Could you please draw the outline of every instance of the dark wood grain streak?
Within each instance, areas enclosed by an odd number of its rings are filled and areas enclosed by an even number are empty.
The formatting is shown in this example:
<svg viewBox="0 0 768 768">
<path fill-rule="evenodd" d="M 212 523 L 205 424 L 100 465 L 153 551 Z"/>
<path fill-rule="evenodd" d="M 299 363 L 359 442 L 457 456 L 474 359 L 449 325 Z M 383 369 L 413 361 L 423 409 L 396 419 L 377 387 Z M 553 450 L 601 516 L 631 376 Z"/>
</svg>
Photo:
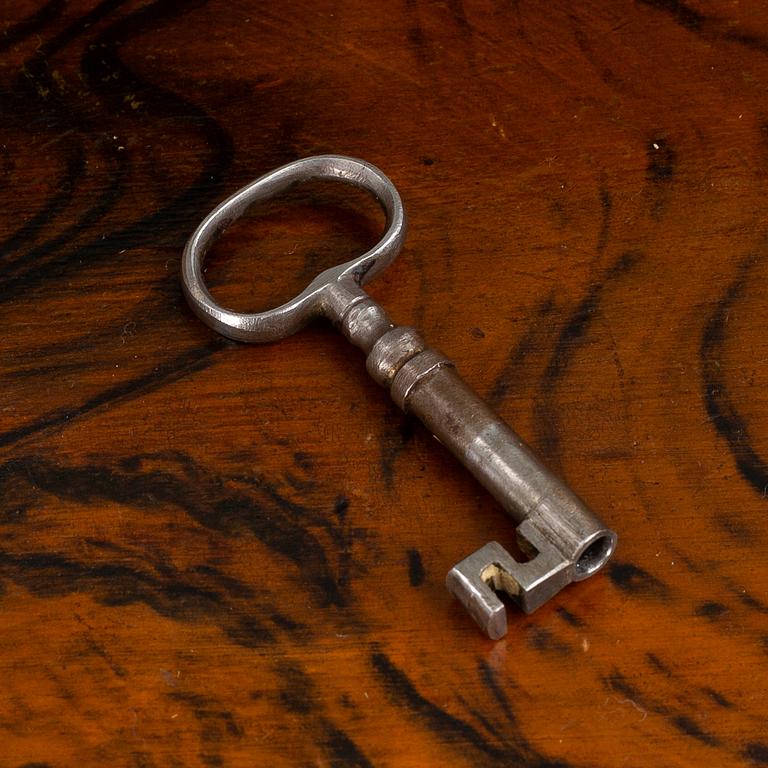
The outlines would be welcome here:
<svg viewBox="0 0 768 768">
<path fill-rule="evenodd" d="M 558 382 L 567 375 L 568 370 L 579 347 L 585 343 L 588 328 L 598 310 L 601 295 L 607 283 L 619 277 L 632 268 L 641 258 L 641 254 L 634 252 L 626 252 L 610 267 L 599 281 L 591 286 L 567 320 L 558 338 L 554 349 L 541 380 L 535 411 L 537 444 L 551 462 L 557 462 L 559 451 L 559 438 L 560 430 L 557 420 L 556 391 Z"/>
<path fill-rule="evenodd" d="M 707 324 L 701 346 L 702 363 L 704 372 L 704 396 L 708 414 L 714 427 L 727 443 L 733 455 L 740 472 L 746 481 L 765 499 L 768 486 L 768 463 L 758 454 L 750 437 L 748 425 L 740 414 L 729 393 L 729 387 L 721 368 L 720 361 L 723 355 L 723 348 L 727 341 L 727 325 L 729 314 L 742 296 L 751 271 L 760 257 L 756 253 L 746 258 L 739 266 L 738 273 L 718 302 Z"/>
<path fill-rule="evenodd" d="M 372 656 L 372 665 L 384 681 L 390 696 L 395 702 L 404 706 L 439 737 L 448 737 L 451 742 L 465 743 L 485 759 L 535 766 L 539 768 L 567 768 L 571 763 L 550 760 L 536 752 L 519 733 L 515 720 L 508 715 L 505 723 L 507 734 L 500 734 L 500 743 L 495 743 L 465 721 L 448 713 L 421 695 L 407 676 L 383 653 L 377 653 Z M 498 687 L 494 685 L 494 696 L 502 696 L 504 712 L 511 712 L 510 702 Z"/>
<path fill-rule="evenodd" d="M 123 0 L 105 0 L 37 49 L 34 57 L 26 62 L 14 94 L 14 102 L 34 103 L 36 112 L 61 131 L 93 132 L 100 137 L 99 147 L 114 168 L 98 197 L 73 223 L 57 236 L 30 249 L 16 260 L 15 267 L 4 271 L 0 284 L 0 296 L 10 297 L 34 287 L 43 279 L 48 284 L 67 275 L 73 267 L 99 259 L 106 259 L 150 241 L 158 243 L 171 232 L 186 233 L 189 224 L 179 222 L 179 212 L 215 200 L 218 193 L 217 184 L 231 162 L 232 148 L 228 135 L 199 108 L 176 94 L 143 80 L 122 63 L 116 48 L 142 33 L 147 26 L 162 21 L 166 16 L 183 12 L 184 4 L 155 2 L 134 11 L 108 25 L 104 31 L 92 38 L 80 61 L 82 77 L 94 95 L 132 120 L 151 115 L 157 120 L 182 120 L 198 129 L 211 151 L 210 160 L 201 167 L 197 180 L 159 210 L 88 242 L 78 242 L 76 254 L 61 250 L 95 226 L 115 207 L 124 195 L 123 185 L 128 171 L 129 156 L 108 134 L 114 119 L 94 119 L 70 108 L 50 72 L 50 58 L 75 41 L 94 24 L 125 4 Z M 69 190 L 77 187 L 79 165 L 71 169 L 65 181 Z M 126 102 L 127 95 L 141 108 L 133 109 Z"/>
<path fill-rule="evenodd" d="M 39 432 L 62 426 L 94 410 L 122 400 L 134 398 L 166 383 L 205 367 L 209 358 L 223 344 L 214 342 L 208 346 L 190 351 L 148 373 L 131 380 L 123 382 L 100 392 L 86 401 L 75 406 L 56 410 L 42 415 L 31 423 L 23 424 L 0 435 L 0 447 L 11 445 Z"/>
</svg>

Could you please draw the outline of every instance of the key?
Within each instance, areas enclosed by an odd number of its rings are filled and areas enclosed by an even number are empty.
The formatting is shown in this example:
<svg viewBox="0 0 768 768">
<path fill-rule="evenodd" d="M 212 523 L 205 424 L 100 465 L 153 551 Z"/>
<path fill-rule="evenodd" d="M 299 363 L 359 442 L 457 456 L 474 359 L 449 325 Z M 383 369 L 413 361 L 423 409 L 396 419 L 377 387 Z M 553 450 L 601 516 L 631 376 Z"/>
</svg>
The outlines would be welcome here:
<svg viewBox="0 0 768 768">
<path fill-rule="evenodd" d="M 488 543 L 455 565 L 446 576 L 446 585 L 490 639 L 498 639 L 507 633 L 507 612 L 499 593 L 504 593 L 529 614 L 571 582 L 580 581 L 596 573 L 609 559 L 616 545 L 616 534 L 604 525 L 564 483 L 547 469 L 515 432 L 461 379 L 450 359 L 428 346 L 416 329 L 394 325 L 380 305 L 366 294 L 362 287 L 394 261 L 403 244 L 407 221 L 399 194 L 390 180 L 376 167 L 361 160 L 337 155 L 323 155 L 298 160 L 260 177 L 221 203 L 203 220 L 186 245 L 182 261 L 182 289 L 191 308 L 200 319 L 225 337 L 246 342 L 274 342 L 294 333 L 315 317 L 328 318 L 351 342 L 365 353 L 367 370 L 404 412 L 417 416 L 440 442 L 457 457 L 516 523 L 516 541 L 524 556 L 515 558 L 497 542 Z M 226 228 L 255 203 L 278 195 L 297 183 L 312 179 L 331 179 L 354 185 L 374 195 L 386 214 L 386 228 L 381 240 L 372 249 L 355 259 L 322 272 L 294 299 L 273 309 L 257 313 L 238 313 L 220 306 L 205 287 L 202 270 L 205 253 Z"/>
</svg>

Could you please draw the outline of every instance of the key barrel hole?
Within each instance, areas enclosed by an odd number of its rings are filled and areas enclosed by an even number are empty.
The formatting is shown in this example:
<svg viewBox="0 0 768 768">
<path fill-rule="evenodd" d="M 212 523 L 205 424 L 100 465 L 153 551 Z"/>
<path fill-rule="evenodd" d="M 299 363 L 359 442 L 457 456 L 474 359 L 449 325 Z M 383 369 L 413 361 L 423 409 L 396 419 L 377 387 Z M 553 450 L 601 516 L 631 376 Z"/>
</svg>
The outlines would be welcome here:
<svg viewBox="0 0 768 768">
<path fill-rule="evenodd" d="M 583 551 L 574 567 L 577 578 L 585 578 L 595 572 L 605 563 L 612 553 L 614 544 L 612 537 L 604 535 L 595 540 Z"/>
</svg>

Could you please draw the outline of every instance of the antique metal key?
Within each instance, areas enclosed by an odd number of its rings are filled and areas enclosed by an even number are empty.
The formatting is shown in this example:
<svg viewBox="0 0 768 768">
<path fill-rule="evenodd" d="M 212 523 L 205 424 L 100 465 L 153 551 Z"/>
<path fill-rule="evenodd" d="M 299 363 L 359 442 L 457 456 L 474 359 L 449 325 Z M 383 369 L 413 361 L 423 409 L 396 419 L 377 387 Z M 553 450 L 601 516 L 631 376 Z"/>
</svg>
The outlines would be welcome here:
<svg viewBox="0 0 768 768">
<path fill-rule="evenodd" d="M 197 317 L 226 337 L 247 342 L 273 342 L 294 333 L 314 317 L 324 316 L 367 355 L 367 370 L 405 412 L 416 415 L 498 501 L 516 523 L 517 543 L 528 559 L 515 560 L 499 543 L 490 542 L 451 568 L 445 583 L 492 640 L 507 633 L 506 608 L 495 592 L 502 591 L 530 613 L 572 581 L 583 580 L 601 568 L 613 553 L 617 535 L 605 526 L 563 482 L 551 473 L 522 441 L 461 379 L 450 360 L 428 346 L 414 328 L 394 326 L 383 309 L 361 288 L 396 258 L 405 237 L 406 220 L 400 196 L 391 181 L 377 168 L 360 160 L 334 154 L 303 159 L 282 167 L 254 181 L 220 204 L 203 221 L 185 246 L 181 275 L 185 296 Z M 253 203 L 276 196 L 294 184 L 311 179 L 335 179 L 364 189 L 376 196 L 386 215 L 386 231 L 377 245 L 360 257 L 322 272 L 292 301 L 264 313 L 239 313 L 218 306 L 204 284 L 202 267 L 205 254 L 215 239 Z"/>
</svg>

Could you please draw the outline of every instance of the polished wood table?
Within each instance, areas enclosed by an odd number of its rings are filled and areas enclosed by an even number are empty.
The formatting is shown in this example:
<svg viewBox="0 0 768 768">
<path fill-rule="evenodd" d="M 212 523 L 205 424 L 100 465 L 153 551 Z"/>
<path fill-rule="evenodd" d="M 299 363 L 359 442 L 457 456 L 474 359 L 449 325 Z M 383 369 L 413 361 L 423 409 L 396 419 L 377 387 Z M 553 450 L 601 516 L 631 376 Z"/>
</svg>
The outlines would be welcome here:
<svg viewBox="0 0 768 768">
<path fill-rule="evenodd" d="M 763 4 L 668 0 L 515 2 L 481 0 L 269 3 L 250 0 L 22 0 L 4 3 L 0 37 L 0 680 L 1 767 L 526 766 L 541 768 L 768 765 L 768 10 Z M 322 322 L 276 345 L 250 346 L 223 340 L 192 316 L 179 290 L 180 254 L 186 239 L 212 206 L 246 182 L 292 159 L 326 151 L 363 157 L 396 182 L 410 215 L 410 234 L 402 257 L 370 288 L 396 321 L 417 326 L 618 534 L 620 547 L 603 573 L 566 589 L 530 617 L 510 610 L 510 634 L 496 643 L 484 637 L 443 587 L 448 568 L 487 541 L 513 542 L 513 524 L 449 454 L 368 378 L 360 353 Z M 325 183 L 303 186 L 233 226 L 214 250 L 206 275 L 218 299 L 242 310 L 269 307 L 292 295 L 316 273 L 377 241 L 382 217 L 366 195 Z"/>
</svg>

